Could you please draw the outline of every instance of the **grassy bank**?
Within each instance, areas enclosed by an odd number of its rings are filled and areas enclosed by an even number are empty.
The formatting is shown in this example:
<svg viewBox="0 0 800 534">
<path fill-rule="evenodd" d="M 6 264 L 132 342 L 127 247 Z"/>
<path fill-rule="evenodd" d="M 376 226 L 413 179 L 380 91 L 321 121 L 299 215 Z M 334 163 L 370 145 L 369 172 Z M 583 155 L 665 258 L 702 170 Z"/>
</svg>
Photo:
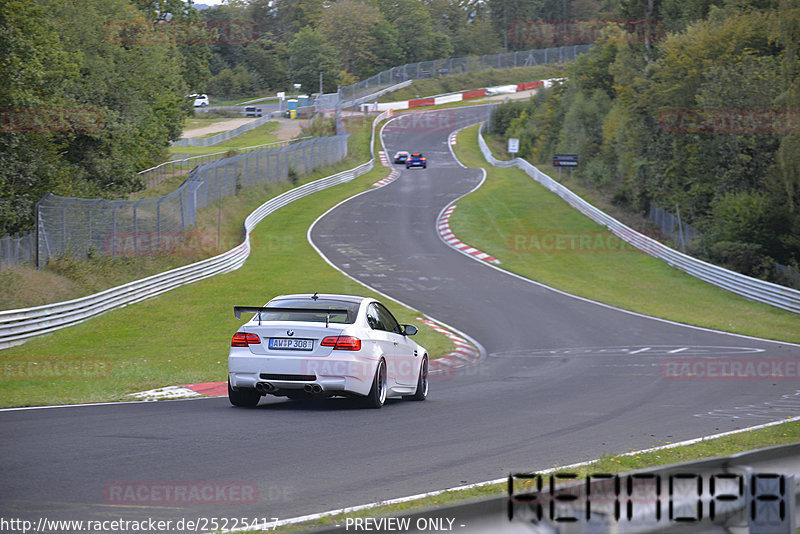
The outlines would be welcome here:
<svg viewBox="0 0 800 534">
<path fill-rule="evenodd" d="M 487 168 L 487 181 L 479 190 L 460 201 L 451 219 L 451 227 L 461 240 L 500 259 L 503 268 L 564 291 L 633 311 L 685 323 L 742 334 L 800 343 L 800 316 L 764 304 L 756 303 L 699 280 L 625 244 L 604 228 L 578 212 L 557 196 L 536 183 L 523 172 L 515 168 L 502 169 L 492 167 L 484 161 L 477 144 L 477 125 L 461 132 L 455 150 L 462 162 L 471 167 Z"/>
<path fill-rule="evenodd" d="M 385 167 L 378 168 L 353 181 L 298 200 L 266 218 L 252 233 L 253 251 L 244 266 L 238 270 L 177 289 L 159 297 L 108 313 L 82 324 L 31 340 L 23 345 L 2 351 L 4 359 L 0 366 L 0 407 L 123 400 L 128 393 L 174 384 L 226 380 L 229 338 L 242 322 L 234 319 L 232 305 L 260 305 L 276 294 L 313 291 L 375 295 L 328 265 L 306 241 L 306 231 L 319 214 L 341 201 L 363 190 L 389 173 Z M 219 235 L 226 249 L 240 242 L 242 220 L 252 211 L 279 190 L 266 187 L 242 190 L 235 200 L 222 205 L 225 221 L 217 233 L 218 206 L 207 207 L 197 230 L 196 246 L 215 247 Z M 418 321 L 417 314 L 396 304 L 389 303 L 401 322 L 413 323 L 421 329 L 415 340 L 427 347 L 432 358 L 445 355 L 454 347 L 451 341 Z M 364 128 L 355 135 L 361 163 L 367 158 L 369 132 Z M 310 180 L 330 174 L 339 169 L 326 169 L 306 178 Z M 339 166 L 352 169 L 353 163 Z"/>
</svg>

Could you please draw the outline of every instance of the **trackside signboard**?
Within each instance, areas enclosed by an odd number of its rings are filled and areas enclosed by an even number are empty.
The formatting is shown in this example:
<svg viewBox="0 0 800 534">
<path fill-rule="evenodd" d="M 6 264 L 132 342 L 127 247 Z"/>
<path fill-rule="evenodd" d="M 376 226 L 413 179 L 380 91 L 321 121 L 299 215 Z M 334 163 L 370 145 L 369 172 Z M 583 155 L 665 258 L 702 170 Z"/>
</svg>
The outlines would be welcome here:
<svg viewBox="0 0 800 534">
<path fill-rule="evenodd" d="M 553 166 L 558 167 L 578 167 L 578 154 L 553 154 Z"/>
</svg>

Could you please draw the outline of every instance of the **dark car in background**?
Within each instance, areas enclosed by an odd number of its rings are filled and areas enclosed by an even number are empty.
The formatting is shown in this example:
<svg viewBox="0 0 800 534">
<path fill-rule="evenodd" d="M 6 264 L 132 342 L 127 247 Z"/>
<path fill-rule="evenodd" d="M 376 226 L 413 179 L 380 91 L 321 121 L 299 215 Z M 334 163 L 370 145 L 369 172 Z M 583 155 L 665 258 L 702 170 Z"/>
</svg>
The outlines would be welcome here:
<svg viewBox="0 0 800 534">
<path fill-rule="evenodd" d="M 421 153 L 411 153 L 406 162 L 406 168 L 415 167 L 420 167 L 427 168 L 427 158 Z"/>
<path fill-rule="evenodd" d="M 409 152 L 405 151 L 398 151 L 394 156 L 394 160 L 393 160 L 395 164 L 401 164 L 406 163 L 409 157 Z"/>
</svg>

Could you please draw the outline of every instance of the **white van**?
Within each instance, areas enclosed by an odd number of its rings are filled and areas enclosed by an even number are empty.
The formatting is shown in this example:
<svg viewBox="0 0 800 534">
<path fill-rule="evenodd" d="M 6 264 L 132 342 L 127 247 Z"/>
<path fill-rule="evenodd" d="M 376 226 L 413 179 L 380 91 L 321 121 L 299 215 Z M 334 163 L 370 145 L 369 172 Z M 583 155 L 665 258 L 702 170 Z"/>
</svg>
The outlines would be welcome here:
<svg viewBox="0 0 800 534">
<path fill-rule="evenodd" d="M 192 98 L 194 100 L 193 107 L 199 107 L 206 108 L 210 103 L 208 96 L 205 94 L 193 94 L 188 96 L 188 98 Z"/>
</svg>

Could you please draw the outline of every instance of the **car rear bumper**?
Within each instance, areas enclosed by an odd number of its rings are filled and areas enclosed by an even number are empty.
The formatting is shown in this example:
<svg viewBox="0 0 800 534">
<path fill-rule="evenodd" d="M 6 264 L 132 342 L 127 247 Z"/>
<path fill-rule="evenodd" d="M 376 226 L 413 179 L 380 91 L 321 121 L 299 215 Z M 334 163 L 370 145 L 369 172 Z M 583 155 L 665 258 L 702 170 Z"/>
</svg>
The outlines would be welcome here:
<svg viewBox="0 0 800 534">
<path fill-rule="evenodd" d="M 243 355 L 231 354 L 228 363 L 231 388 L 255 388 L 260 383 L 268 383 L 268 386 L 260 386 L 268 392 L 276 390 L 307 390 L 306 386 L 319 386 L 318 393 L 336 394 L 341 393 L 353 393 L 366 396 L 370 391 L 377 363 L 362 356 L 358 357 L 334 354 L 330 357 L 320 358 L 288 358 L 284 357 Z"/>
</svg>

